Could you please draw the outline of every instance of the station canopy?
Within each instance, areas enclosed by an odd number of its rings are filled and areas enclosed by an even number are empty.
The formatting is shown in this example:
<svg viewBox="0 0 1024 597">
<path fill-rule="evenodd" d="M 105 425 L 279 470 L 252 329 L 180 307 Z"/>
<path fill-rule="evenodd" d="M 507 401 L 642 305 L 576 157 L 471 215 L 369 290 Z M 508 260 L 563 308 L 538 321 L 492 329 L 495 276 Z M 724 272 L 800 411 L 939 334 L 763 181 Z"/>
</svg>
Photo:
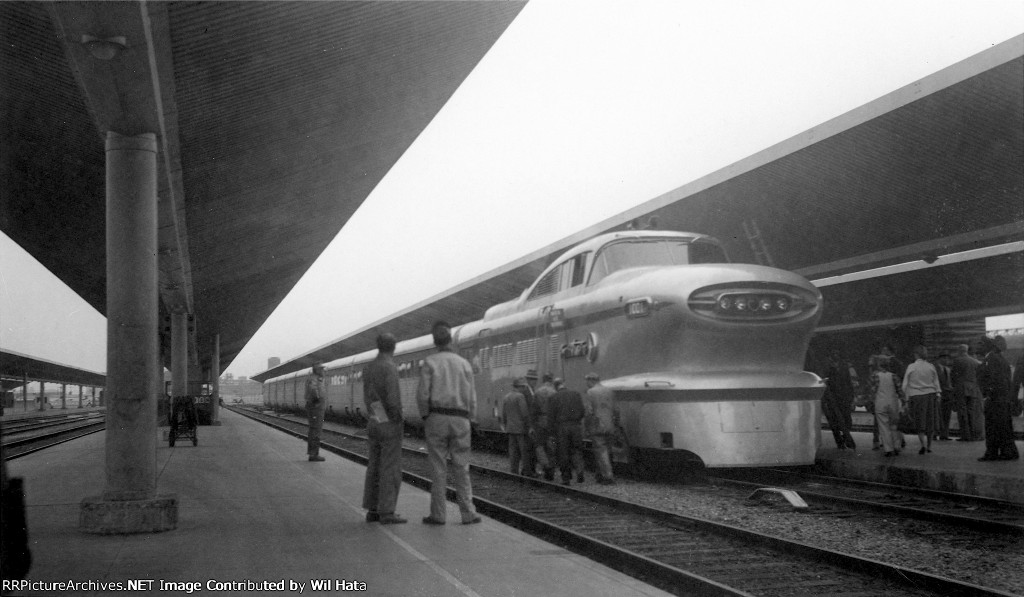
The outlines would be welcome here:
<svg viewBox="0 0 1024 597">
<path fill-rule="evenodd" d="M 524 2 L 469 1 L 451 2 L 0 2 L 0 229 L 97 310 L 106 314 L 106 236 L 105 209 L 105 133 L 111 130 L 123 135 L 156 133 L 159 145 L 158 176 L 160 306 L 163 317 L 180 308 L 194 315 L 196 330 L 190 352 L 206 364 L 219 334 L 221 371 L 229 364 L 515 18 Z"/>
<path fill-rule="evenodd" d="M 819 282 L 826 304 L 819 331 L 851 329 L 912 321 L 979 317 L 1024 312 L 1024 36 L 1019 36 L 702 178 L 584 230 L 522 258 L 252 377 L 260 381 L 301 370 L 316 361 L 327 361 L 375 348 L 375 334 L 386 329 L 401 339 L 425 335 L 436 318 L 462 324 L 480 318 L 488 307 L 519 296 L 557 255 L 591 236 L 636 224 L 644 228 L 655 218 L 657 228 L 705 233 L 722 240 L 733 262 L 763 264 L 791 270 Z M 903 264 L 919 265 L 891 275 L 848 276 Z"/>
</svg>

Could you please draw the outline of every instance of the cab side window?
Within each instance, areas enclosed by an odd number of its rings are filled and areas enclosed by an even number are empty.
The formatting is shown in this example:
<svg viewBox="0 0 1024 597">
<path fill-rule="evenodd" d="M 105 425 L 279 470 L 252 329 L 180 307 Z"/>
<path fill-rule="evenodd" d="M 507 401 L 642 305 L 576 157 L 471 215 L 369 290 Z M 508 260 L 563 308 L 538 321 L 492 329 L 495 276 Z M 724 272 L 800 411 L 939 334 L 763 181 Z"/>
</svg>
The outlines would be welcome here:
<svg viewBox="0 0 1024 597">
<path fill-rule="evenodd" d="M 561 277 L 566 264 L 564 263 L 551 270 L 542 277 L 531 293 L 528 300 L 535 300 L 558 292 L 560 288 Z"/>
<path fill-rule="evenodd" d="M 560 292 L 577 286 L 583 283 L 587 259 L 590 253 L 584 253 L 575 256 L 558 265 L 542 277 L 529 296 L 528 300 L 534 300 Z"/>
<path fill-rule="evenodd" d="M 568 265 L 571 271 L 568 273 L 569 277 L 569 282 L 568 287 L 575 287 L 583 283 L 586 264 L 589 253 L 583 253 L 572 258 L 566 265 Z"/>
</svg>

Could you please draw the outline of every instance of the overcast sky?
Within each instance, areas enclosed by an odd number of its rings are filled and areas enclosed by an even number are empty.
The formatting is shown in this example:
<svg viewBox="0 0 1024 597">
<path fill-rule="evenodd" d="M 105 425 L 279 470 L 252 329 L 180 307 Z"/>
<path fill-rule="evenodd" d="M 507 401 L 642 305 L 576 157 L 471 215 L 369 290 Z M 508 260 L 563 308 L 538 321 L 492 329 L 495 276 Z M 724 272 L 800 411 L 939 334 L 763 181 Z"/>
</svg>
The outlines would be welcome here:
<svg viewBox="0 0 1024 597">
<path fill-rule="evenodd" d="M 265 370 L 268 357 L 292 358 L 725 166 L 1024 32 L 1024 1 L 1007 0 L 687 2 L 535 0 L 529 4 L 226 371 L 247 376 Z M 105 370 L 105 320 L 4 236 L 0 240 L 0 347 L 96 371 Z"/>
</svg>

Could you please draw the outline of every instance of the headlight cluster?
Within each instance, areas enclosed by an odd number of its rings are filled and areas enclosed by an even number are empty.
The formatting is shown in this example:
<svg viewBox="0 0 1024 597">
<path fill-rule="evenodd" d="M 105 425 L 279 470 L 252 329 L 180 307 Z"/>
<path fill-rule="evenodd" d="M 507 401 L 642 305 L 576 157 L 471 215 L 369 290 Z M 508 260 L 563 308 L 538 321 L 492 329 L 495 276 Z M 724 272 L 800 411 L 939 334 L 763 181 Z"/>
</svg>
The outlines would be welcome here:
<svg viewBox="0 0 1024 597">
<path fill-rule="evenodd" d="M 788 312 L 793 304 L 792 299 L 788 296 L 777 294 L 765 294 L 735 293 L 733 294 L 723 294 L 718 297 L 716 304 L 716 312 L 732 314 L 756 313 L 769 314 L 779 314 Z"/>
</svg>

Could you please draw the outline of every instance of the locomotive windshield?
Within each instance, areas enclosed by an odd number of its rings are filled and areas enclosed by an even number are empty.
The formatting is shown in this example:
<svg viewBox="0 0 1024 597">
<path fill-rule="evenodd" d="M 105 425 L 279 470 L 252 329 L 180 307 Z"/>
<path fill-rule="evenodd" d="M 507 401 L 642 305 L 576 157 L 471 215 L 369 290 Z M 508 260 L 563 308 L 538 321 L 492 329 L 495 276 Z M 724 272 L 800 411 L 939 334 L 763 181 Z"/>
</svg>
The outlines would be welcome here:
<svg viewBox="0 0 1024 597">
<path fill-rule="evenodd" d="M 689 240 L 669 239 L 645 239 L 616 242 L 606 246 L 598 253 L 595 259 L 590 279 L 591 284 L 596 283 L 613 272 L 624 269 L 640 267 L 681 265 L 728 262 L 724 253 L 718 245 L 707 242 L 693 242 Z"/>
</svg>

